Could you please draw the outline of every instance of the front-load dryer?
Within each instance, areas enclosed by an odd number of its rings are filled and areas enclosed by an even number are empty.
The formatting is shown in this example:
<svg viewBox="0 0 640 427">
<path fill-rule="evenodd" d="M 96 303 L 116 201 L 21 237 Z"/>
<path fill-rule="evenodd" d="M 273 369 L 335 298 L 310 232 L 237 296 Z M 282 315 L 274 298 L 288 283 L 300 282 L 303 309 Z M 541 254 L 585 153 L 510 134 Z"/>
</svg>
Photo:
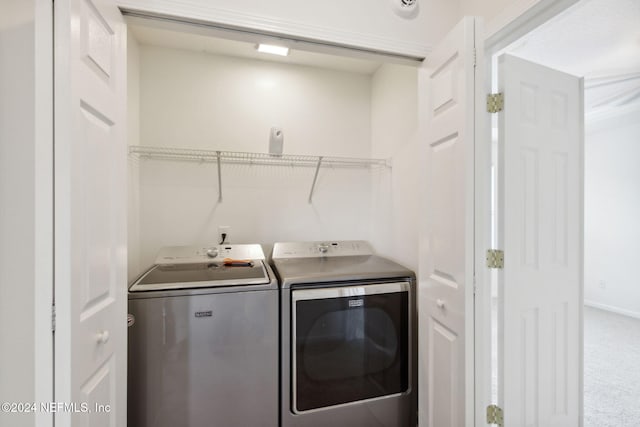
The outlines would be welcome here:
<svg viewBox="0 0 640 427">
<path fill-rule="evenodd" d="M 415 276 L 413 272 L 396 263 L 375 254 L 368 242 L 358 241 L 275 243 L 271 260 L 281 285 L 281 383 L 280 414 L 282 427 L 340 426 L 359 427 L 415 427 L 417 423 L 417 338 Z"/>
</svg>

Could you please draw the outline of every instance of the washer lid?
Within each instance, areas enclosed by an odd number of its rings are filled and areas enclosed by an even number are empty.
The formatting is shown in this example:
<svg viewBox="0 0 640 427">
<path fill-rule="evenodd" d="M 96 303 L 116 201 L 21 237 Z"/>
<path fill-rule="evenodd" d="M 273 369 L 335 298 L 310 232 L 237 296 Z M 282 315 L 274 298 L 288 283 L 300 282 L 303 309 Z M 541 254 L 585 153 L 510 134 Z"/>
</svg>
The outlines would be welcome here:
<svg viewBox="0 0 640 427">
<path fill-rule="evenodd" d="M 155 265 L 134 283 L 130 288 L 130 292 L 152 291 L 172 289 L 187 289 L 213 287 L 239 286 L 269 284 L 271 281 L 264 264 L 262 260 L 253 260 L 250 265 L 226 265 L 222 262 L 194 263 L 171 264 Z"/>
</svg>

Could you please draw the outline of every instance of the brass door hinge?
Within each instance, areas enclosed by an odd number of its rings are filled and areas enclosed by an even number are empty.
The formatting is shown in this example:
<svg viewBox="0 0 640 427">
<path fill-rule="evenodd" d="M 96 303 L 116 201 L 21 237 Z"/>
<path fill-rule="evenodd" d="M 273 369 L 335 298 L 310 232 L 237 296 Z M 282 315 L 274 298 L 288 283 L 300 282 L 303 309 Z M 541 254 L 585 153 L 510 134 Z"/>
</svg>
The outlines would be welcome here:
<svg viewBox="0 0 640 427">
<path fill-rule="evenodd" d="M 488 249 L 486 255 L 487 267 L 493 269 L 500 269 L 504 268 L 504 253 L 502 250 Z"/>
<path fill-rule="evenodd" d="M 489 405 L 487 408 L 487 424 L 494 424 L 500 426 L 498 427 L 503 427 L 504 423 L 504 418 L 502 409 L 496 405 Z"/>
<path fill-rule="evenodd" d="M 502 93 L 497 93 L 493 94 L 487 94 L 487 112 L 491 113 L 495 113 L 503 111 L 504 105 L 504 97 Z"/>
</svg>

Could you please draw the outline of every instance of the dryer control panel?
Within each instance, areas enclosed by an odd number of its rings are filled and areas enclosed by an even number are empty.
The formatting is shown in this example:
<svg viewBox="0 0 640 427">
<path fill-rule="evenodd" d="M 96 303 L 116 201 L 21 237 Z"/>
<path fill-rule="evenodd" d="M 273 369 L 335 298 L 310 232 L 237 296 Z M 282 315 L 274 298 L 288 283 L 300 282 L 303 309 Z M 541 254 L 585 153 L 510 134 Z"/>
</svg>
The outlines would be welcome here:
<svg viewBox="0 0 640 427">
<path fill-rule="evenodd" d="M 340 257 L 349 256 L 366 256 L 375 254 L 372 247 L 367 241 L 322 241 L 300 242 L 279 242 L 274 244 L 272 259 L 298 258 Z"/>
</svg>

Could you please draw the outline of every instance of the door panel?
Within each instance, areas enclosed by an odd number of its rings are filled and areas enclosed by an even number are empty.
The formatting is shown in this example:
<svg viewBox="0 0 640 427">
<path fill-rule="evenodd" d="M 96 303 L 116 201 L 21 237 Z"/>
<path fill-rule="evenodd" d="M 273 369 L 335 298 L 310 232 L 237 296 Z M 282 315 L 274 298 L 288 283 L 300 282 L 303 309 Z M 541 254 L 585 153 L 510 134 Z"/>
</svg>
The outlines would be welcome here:
<svg viewBox="0 0 640 427">
<path fill-rule="evenodd" d="M 581 344 L 582 258 L 581 254 L 582 230 L 582 138 L 583 116 L 581 79 L 504 54 L 500 59 L 500 90 L 505 95 L 505 110 L 499 114 L 500 186 L 500 240 L 505 252 L 505 266 L 500 278 L 501 300 L 499 322 L 501 345 L 503 356 L 501 397 L 504 407 L 506 425 L 571 427 L 579 425 L 581 386 Z"/>
<path fill-rule="evenodd" d="M 433 397 L 433 407 L 446 409 L 436 411 L 433 415 L 431 425 L 439 425 L 448 426 L 455 425 L 454 420 L 456 416 L 455 407 L 455 391 L 457 387 L 457 383 L 456 376 L 458 375 L 456 366 L 451 366 L 457 359 L 456 351 L 459 346 L 457 333 L 456 334 L 431 317 L 429 328 L 429 346 L 432 350 L 428 356 L 432 361 L 429 365 L 430 370 L 428 376 L 433 379 L 429 383 L 431 387 L 437 384 L 438 389 L 430 388 L 430 393 Z"/>
<path fill-rule="evenodd" d="M 126 424 L 126 204 L 126 177 L 125 173 L 126 151 L 125 130 L 126 86 L 125 26 L 120 12 L 111 0 L 63 0 L 54 2 L 55 35 L 55 286 L 55 297 L 58 316 L 55 338 L 55 401 L 85 405 L 87 411 L 60 411 L 55 414 L 56 424 L 64 426 L 122 426 Z"/>
<path fill-rule="evenodd" d="M 424 207 L 425 225 L 421 238 L 420 250 L 421 254 L 419 300 L 420 335 L 420 423 L 438 427 L 461 426 L 473 421 L 473 413 L 467 413 L 466 396 L 473 396 L 473 242 L 474 200 L 473 183 L 474 161 L 474 102 L 475 80 L 474 51 L 476 24 L 474 18 L 465 18 L 427 58 L 421 77 L 427 92 L 422 106 L 426 124 L 424 151 L 425 171 L 422 178 L 426 186 L 426 199 Z"/>
</svg>

